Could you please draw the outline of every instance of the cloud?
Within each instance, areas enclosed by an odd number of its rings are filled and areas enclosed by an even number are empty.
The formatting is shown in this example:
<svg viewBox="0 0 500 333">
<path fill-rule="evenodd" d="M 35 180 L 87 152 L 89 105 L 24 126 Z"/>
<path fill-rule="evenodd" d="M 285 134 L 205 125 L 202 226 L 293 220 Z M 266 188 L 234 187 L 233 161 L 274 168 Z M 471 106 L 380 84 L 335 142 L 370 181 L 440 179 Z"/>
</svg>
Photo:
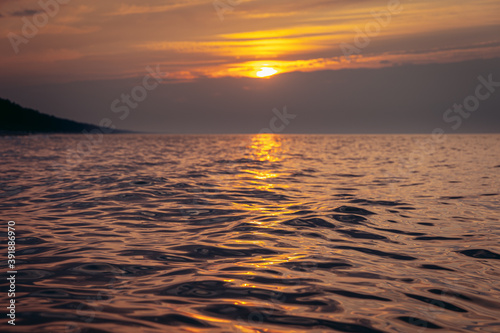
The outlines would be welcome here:
<svg viewBox="0 0 500 333">
<path fill-rule="evenodd" d="M 357 45 L 358 32 L 377 22 L 372 13 L 387 10 L 387 1 L 361 0 L 298 0 L 294 2 L 284 0 L 222 1 L 233 4 L 234 9 L 222 23 L 212 5 L 213 0 L 189 0 L 167 4 L 159 0 L 125 0 L 118 3 L 87 0 L 84 5 L 68 5 L 42 29 L 30 45 L 21 45 L 25 56 L 34 63 L 30 75 L 41 80 L 56 76 L 63 81 L 82 79 L 129 77 L 149 64 L 159 63 L 174 76 L 181 78 L 235 76 L 253 76 L 258 66 L 271 62 L 283 72 L 349 68 L 390 66 L 406 63 L 455 62 L 470 59 L 482 59 L 500 56 L 497 14 L 500 4 L 489 0 L 465 0 L 458 5 L 450 0 L 430 4 L 425 0 L 404 1 L 404 11 L 393 15 L 387 24 L 380 29 L 380 33 L 370 35 L 370 40 L 353 57 L 351 62 L 342 61 L 343 54 L 340 44 Z M 77 59 L 61 60 L 61 66 L 52 68 L 35 65 L 37 56 L 45 53 L 50 49 L 72 49 L 82 56 Z M 12 51 L 0 53 L 0 63 L 9 63 L 9 68 L 1 72 L 14 80 L 19 80 L 27 74 L 24 58 L 11 58 Z M 24 8 L 38 8 L 32 5 L 37 0 L 7 1 L 13 6 L 2 8 L 2 13 L 33 14 L 33 10 L 20 10 Z M 20 31 L 22 23 L 14 19 L 0 29 L 4 36 L 10 31 Z M 468 13 L 468 21 L 459 20 L 462 11 Z M 69 62 L 73 68 L 70 72 L 65 67 Z M 422 25 L 422 17 L 426 17 L 426 23 Z"/>
<path fill-rule="evenodd" d="M 161 13 L 171 11 L 182 8 L 190 7 L 191 6 L 198 5 L 198 3 L 176 3 L 178 4 L 162 5 L 157 6 L 143 5 L 131 5 L 123 4 L 119 7 L 117 11 L 107 14 L 110 16 L 120 16 L 131 15 L 144 14 Z"/>
<path fill-rule="evenodd" d="M 23 9 L 25 10 L 21 10 L 10 13 L 10 16 L 15 17 L 32 16 L 43 12 L 42 10 L 32 9 Z"/>
</svg>

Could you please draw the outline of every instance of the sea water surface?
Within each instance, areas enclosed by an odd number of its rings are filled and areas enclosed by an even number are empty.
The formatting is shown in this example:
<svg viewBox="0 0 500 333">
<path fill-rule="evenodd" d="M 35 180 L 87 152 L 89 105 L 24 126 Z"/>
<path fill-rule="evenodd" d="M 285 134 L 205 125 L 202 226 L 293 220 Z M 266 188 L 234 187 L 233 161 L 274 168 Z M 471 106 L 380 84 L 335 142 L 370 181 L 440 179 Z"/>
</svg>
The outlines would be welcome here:
<svg viewBox="0 0 500 333">
<path fill-rule="evenodd" d="M 16 221 L 16 327 L 6 324 L 7 284 L 3 278 L 1 298 L 2 314 L 1 331 L 27 332 L 389 332 L 500 332 L 500 135 L 448 135 L 442 140 L 423 135 L 131 135 L 82 136 L 74 135 L 0 137 L 0 205 L 2 213 L 2 267 L 5 274 L 7 220 Z"/>
</svg>

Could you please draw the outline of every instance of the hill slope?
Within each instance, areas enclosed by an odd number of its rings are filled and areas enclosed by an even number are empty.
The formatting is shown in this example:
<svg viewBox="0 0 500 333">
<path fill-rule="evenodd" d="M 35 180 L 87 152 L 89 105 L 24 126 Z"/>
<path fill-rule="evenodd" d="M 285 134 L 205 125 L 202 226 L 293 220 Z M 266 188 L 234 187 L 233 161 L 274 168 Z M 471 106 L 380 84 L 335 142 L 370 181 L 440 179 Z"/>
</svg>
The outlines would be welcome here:
<svg viewBox="0 0 500 333">
<path fill-rule="evenodd" d="M 90 131 L 94 129 L 99 129 L 101 127 L 89 124 L 81 123 L 44 114 L 32 109 L 25 108 L 8 100 L 0 98 L 0 134 L 18 134 L 41 133 L 80 133 L 85 130 Z M 113 130 L 112 133 L 121 133 L 126 132 L 119 130 Z M 112 130 L 103 128 L 103 133 L 108 133 Z"/>
</svg>

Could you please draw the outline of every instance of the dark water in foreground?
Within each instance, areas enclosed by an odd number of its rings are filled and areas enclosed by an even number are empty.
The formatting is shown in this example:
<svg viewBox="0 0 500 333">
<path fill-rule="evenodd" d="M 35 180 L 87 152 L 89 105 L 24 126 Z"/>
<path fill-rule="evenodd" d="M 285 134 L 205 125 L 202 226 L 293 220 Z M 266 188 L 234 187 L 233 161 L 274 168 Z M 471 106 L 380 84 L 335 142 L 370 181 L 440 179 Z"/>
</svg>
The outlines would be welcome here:
<svg viewBox="0 0 500 333">
<path fill-rule="evenodd" d="M 500 332 L 500 135 L 474 136 L 448 136 L 444 142 L 429 141 L 429 136 L 189 136 L 107 135 L 101 143 L 85 141 L 84 136 L 61 136 L 0 138 L 0 205 L 2 212 L 2 272 L 6 272 L 6 221 L 16 220 L 17 245 L 16 330 L 6 324 L 5 309 L 2 313 L 1 331 L 34 332 L 332 332 Z M 66 155 L 67 150 L 76 150 L 79 144 L 88 154 L 81 160 Z M 2 281 L 1 307 L 7 306 L 6 284 Z M 89 151 L 85 143 L 96 144 Z"/>
</svg>

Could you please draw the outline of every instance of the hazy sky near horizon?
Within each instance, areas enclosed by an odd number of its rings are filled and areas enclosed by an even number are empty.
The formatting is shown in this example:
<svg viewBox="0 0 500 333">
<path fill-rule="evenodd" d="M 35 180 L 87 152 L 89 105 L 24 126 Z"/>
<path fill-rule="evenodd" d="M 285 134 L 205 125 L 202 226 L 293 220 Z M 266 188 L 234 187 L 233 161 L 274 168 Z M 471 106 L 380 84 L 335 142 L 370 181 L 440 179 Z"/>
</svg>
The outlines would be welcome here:
<svg viewBox="0 0 500 333">
<path fill-rule="evenodd" d="M 119 1 L 65 0 L 66 4 L 59 4 L 54 0 L 0 0 L 0 32 L 3 36 L 0 51 L 0 96 L 49 114 L 94 123 L 105 117 L 114 119 L 117 127 L 162 132 L 257 132 L 273 118 L 272 109 L 286 106 L 289 111 L 298 115 L 284 131 L 299 132 L 424 132 L 435 127 L 443 127 L 443 112 L 475 92 L 479 76 L 493 75 L 494 81 L 500 81 L 500 2 L 495 0 L 390 1 L 360 0 L 266 0 L 188 0 L 184 1 L 134 0 Z M 112 109 L 113 102 L 142 83 L 147 66 L 162 69 L 162 81 L 122 119 Z M 454 131 L 498 131 L 499 90 L 481 103 L 479 109 Z M 278 74 L 265 78 L 257 78 L 263 67 L 272 68 Z"/>
</svg>

